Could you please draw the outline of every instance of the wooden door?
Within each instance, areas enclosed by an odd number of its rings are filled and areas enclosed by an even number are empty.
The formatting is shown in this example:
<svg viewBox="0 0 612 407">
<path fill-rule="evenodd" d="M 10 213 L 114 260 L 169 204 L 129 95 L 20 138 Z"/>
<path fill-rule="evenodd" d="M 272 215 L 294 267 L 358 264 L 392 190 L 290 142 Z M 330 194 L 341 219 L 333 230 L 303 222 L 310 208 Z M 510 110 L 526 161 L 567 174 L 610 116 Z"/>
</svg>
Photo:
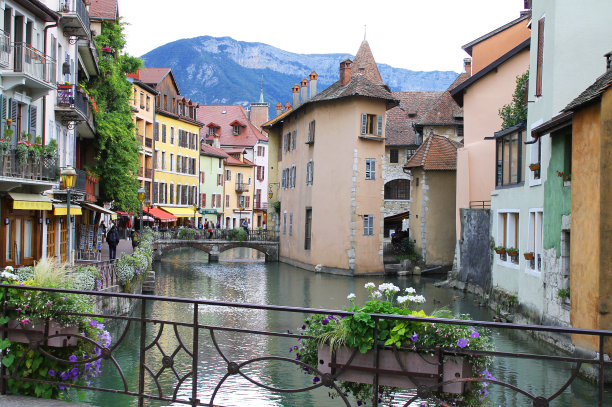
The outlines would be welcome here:
<svg viewBox="0 0 612 407">
<path fill-rule="evenodd" d="M 67 230 L 66 222 L 62 222 L 60 228 L 60 237 L 59 241 L 60 249 L 60 260 L 61 264 L 66 262 L 66 258 Z"/>
<path fill-rule="evenodd" d="M 55 218 L 50 218 L 47 227 L 47 250 L 46 255 L 49 260 L 56 258 L 56 223 Z"/>
</svg>

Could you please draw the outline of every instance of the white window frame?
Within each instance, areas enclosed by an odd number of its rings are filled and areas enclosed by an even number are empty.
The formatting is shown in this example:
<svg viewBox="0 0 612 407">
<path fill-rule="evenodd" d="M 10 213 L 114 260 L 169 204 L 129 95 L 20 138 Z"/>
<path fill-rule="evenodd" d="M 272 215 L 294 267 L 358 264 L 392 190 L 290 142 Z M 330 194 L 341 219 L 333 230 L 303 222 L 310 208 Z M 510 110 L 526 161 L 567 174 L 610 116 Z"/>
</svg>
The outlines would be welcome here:
<svg viewBox="0 0 612 407">
<path fill-rule="evenodd" d="M 534 208 L 529 210 L 528 235 L 528 245 L 527 252 L 534 252 L 534 267 L 532 268 L 529 260 L 523 259 L 525 262 L 525 271 L 530 272 L 537 273 L 538 277 L 541 274 L 543 265 L 543 208 Z M 540 256 L 540 266 L 538 269 L 538 256 Z"/>
<path fill-rule="evenodd" d="M 366 158 L 365 161 L 365 179 L 368 180 L 375 180 L 376 178 L 376 159 L 374 158 Z"/>
<path fill-rule="evenodd" d="M 520 209 L 504 209 L 497 211 L 497 217 L 496 246 L 515 247 L 519 252 L 519 258 L 517 263 L 513 263 L 509 255 L 506 255 L 506 261 L 502 260 L 500 255 L 496 255 L 496 262 L 507 267 L 518 269 L 520 264 L 520 257 L 522 254 L 520 251 Z M 518 217 L 518 221 L 514 221 L 515 217 Z M 516 229 L 516 225 L 518 225 L 518 230 Z"/>
<path fill-rule="evenodd" d="M 374 225 L 374 216 L 372 215 L 363 215 L 363 235 L 366 236 L 372 236 L 374 235 L 373 231 Z"/>
</svg>

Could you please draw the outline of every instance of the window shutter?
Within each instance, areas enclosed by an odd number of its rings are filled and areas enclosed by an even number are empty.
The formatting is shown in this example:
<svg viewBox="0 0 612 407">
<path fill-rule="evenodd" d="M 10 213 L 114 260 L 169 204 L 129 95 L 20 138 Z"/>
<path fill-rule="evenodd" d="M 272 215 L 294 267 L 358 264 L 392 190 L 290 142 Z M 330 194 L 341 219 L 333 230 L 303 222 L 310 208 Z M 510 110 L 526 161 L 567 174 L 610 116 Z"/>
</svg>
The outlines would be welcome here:
<svg viewBox="0 0 612 407">
<path fill-rule="evenodd" d="M 0 126 L 0 132 L 2 136 L 3 138 L 4 136 L 4 129 L 6 125 L 7 115 L 7 110 L 8 98 L 3 95 L 2 95 L 0 99 L 0 117 L 1 121 Z"/>
<path fill-rule="evenodd" d="M 295 129 L 292 134 L 292 145 L 291 149 L 294 150 L 296 149 L 296 144 L 297 132 Z"/>
<path fill-rule="evenodd" d="M 377 126 L 376 135 L 378 136 L 382 136 L 383 118 L 383 116 L 381 115 L 377 115 Z"/>
<path fill-rule="evenodd" d="M 544 25 L 545 20 L 543 16 L 538 22 L 538 37 L 537 50 L 536 85 L 535 96 L 541 96 L 542 92 L 542 79 L 543 59 Z"/>
<path fill-rule="evenodd" d="M 202 207 L 206 207 L 206 194 L 204 193 L 205 194 L 201 194 L 201 205 Z"/>
<path fill-rule="evenodd" d="M 262 182 L 265 178 L 265 168 L 263 165 L 261 168 L 261 180 Z"/>
<path fill-rule="evenodd" d="M 250 206 L 250 196 L 246 196 L 245 201 L 245 208 L 249 208 Z"/>
<path fill-rule="evenodd" d="M 10 118 L 13 122 L 15 125 L 18 117 L 18 102 L 14 99 L 10 99 Z"/>
<path fill-rule="evenodd" d="M 310 140 L 312 142 L 314 142 L 315 138 L 316 126 L 316 122 L 314 119 L 312 122 L 312 136 Z"/>
<path fill-rule="evenodd" d="M 372 159 L 370 164 L 371 178 L 372 180 L 376 179 L 376 160 L 374 159 Z"/>
<path fill-rule="evenodd" d="M 362 113 L 361 116 L 361 134 L 366 134 L 367 130 L 367 114 Z"/>
</svg>

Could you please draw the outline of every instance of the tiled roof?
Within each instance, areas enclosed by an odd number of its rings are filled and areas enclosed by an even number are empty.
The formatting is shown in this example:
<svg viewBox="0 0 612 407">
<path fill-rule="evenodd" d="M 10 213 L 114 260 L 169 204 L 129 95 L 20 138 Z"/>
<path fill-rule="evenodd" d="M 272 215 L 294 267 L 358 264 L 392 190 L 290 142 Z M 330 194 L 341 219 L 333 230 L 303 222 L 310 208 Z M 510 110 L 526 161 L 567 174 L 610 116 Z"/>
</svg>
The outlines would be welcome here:
<svg viewBox="0 0 612 407">
<path fill-rule="evenodd" d="M 268 138 L 263 134 L 248 120 L 245 109 L 239 105 L 200 105 L 197 111 L 197 116 L 198 120 L 206 125 L 213 123 L 217 126 L 216 133 L 219 137 L 220 146 L 238 146 L 253 147 L 259 140 L 264 141 Z M 236 121 L 245 124 L 240 135 L 233 135 L 233 126 L 230 124 Z M 200 137 L 210 141 L 214 138 L 208 134 L 208 127 L 206 126 L 200 130 Z"/>
<path fill-rule="evenodd" d="M 460 143 L 453 141 L 446 137 L 437 135 L 430 135 L 422 144 L 404 166 L 404 168 L 410 168 L 421 167 L 425 170 L 456 170 L 457 158 L 457 149 L 463 146 Z"/>
<path fill-rule="evenodd" d="M 92 19 L 115 20 L 119 17 L 118 8 L 118 0 L 89 0 L 89 14 Z"/>
<path fill-rule="evenodd" d="M 230 155 L 228 155 L 228 156 L 225 160 L 226 165 L 243 166 L 253 166 L 254 164 L 249 161 L 245 159 L 245 162 L 239 160 Z"/>
<path fill-rule="evenodd" d="M 416 134 L 413 125 L 417 123 L 420 119 L 440 96 L 443 92 L 393 92 L 393 97 L 400 101 L 399 105 L 394 107 L 387 112 L 386 134 L 386 145 L 393 145 L 397 146 L 406 145 L 416 145 Z"/>
<path fill-rule="evenodd" d="M 171 77 L 178 91 L 178 86 L 176 82 L 172 73 L 171 68 L 140 68 L 136 74 L 129 74 L 129 75 L 138 79 L 142 82 L 146 83 L 155 87 L 160 84 L 167 75 L 171 75 Z"/>
<path fill-rule="evenodd" d="M 612 68 L 605 73 L 601 76 L 590 86 L 571 102 L 567 105 L 564 111 L 569 111 L 574 110 L 584 105 L 594 101 L 602 95 L 612 84 Z"/>
<path fill-rule="evenodd" d="M 204 143 L 201 143 L 200 154 L 203 155 L 221 158 L 226 158 L 230 156 L 223 150 Z"/>
<path fill-rule="evenodd" d="M 353 61 L 352 68 L 352 74 L 362 74 L 369 80 L 374 83 L 384 85 L 384 83 L 378 69 L 374 58 L 370 48 L 368 42 L 364 40 L 361 45 Z"/>
<path fill-rule="evenodd" d="M 472 48 L 479 43 L 494 36 L 499 33 L 504 31 L 509 28 L 523 21 L 531 18 L 531 11 L 521 12 L 520 17 L 476 39 L 462 46 L 462 50 L 463 49 L 472 57 Z"/>
<path fill-rule="evenodd" d="M 446 91 L 442 93 L 418 122 L 419 125 L 455 125 L 462 124 L 464 120 L 458 120 L 458 118 L 463 118 L 463 110 L 452 97 L 450 93 L 450 90 L 461 84 L 470 77 L 467 73 L 461 73 L 455 80 Z"/>
</svg>

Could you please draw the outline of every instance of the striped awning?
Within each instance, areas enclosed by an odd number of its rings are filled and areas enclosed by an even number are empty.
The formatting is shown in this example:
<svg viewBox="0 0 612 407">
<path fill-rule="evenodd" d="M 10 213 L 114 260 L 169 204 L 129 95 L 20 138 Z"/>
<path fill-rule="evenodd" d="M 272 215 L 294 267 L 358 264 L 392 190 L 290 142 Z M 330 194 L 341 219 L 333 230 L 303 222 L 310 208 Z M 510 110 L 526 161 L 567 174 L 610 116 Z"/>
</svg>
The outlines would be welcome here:
<svg viewBox="0 0 612 407">
<path fill-rule="evenodd" d="M 172 222 L 177 220 L 177 217 L 168 212 L 156 207 L 144 207 L 143 209 L 145 213 L 146 213 L 152 216 L 157 219 L 161 222 Z"/>
<path fill-rule="evenodd" d="M 52 201 L 47 197 L 42 195 L 22 193 L 10 192 L 9 195 L 13 201 L 13 209 L 32 210 L 52 210 L 53 206 Z"/>
<path fill-rule="evenodd" d="M 193 207 L 159 207 L 164 211 L 168 212 L 177 217 L 194 217 L 194 212 Z"/>
<path fill-rule="evenodd" d="M 53 214 L 56 216 L 67 216 L 67 205 L 64 203 L 54 203 L 53 206 Z M 71 203 L 70 208 L 70 215 L 73 216 L 78 215 L 82 215 L 82 210 L 80 206 L 76 204 Z"/>
</svg>

